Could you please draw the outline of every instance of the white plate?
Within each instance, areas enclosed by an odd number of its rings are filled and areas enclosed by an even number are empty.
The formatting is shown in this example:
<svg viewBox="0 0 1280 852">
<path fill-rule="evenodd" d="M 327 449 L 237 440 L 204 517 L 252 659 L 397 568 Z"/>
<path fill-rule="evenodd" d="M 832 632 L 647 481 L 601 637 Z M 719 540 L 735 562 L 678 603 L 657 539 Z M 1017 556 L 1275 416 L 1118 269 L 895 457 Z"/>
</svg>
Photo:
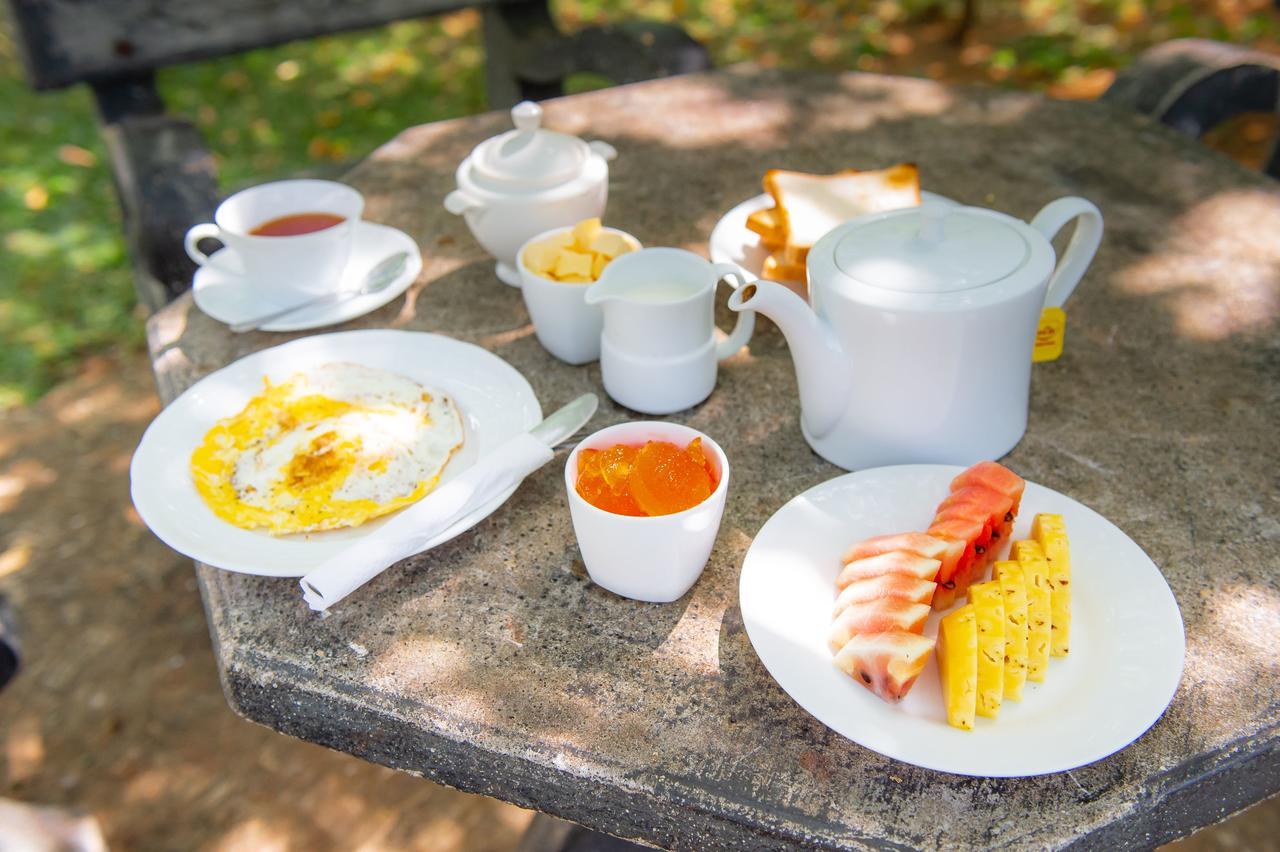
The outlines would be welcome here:
<svg viewBox="0 0 1280 852">
<path fill-rule="evenodd" d="M 351 255 L 339 286 L 344 289 L 358 289 L 369 269 L 396 252 L 408 252 L 409 260 L 404 271 L 385 289 L 379 292 L 306 308 L 262 327 L 264 331 L 287 331 L 306 330 L 336 324 L 361 316 L 387 304 L 406 290 L 416 278 L 422 267 L 421 254 L 414 240 L 402 231 L 385 225 L 362 221 L 356 225 Z M 240 261 L 234 252 L 224 248 L 212 254 L 209 263 L 196 271 L 193 283 L 193 299 L 202 311 L 218 321 L 230 324 L 252 319 L 306 300 L 306 296 L 288 295 L 263 296 L 261 287 L 239 273 Z"/>
<path fill-rule="evenodd" d="M 528 382 L 509 364 L 481 347 L 433 334 L 386 330 L 365 330 L 307 337 L 249 355 L 202 379 L 165 408 L 148 428 L 131 462 L 132 501 L 146 525 L 170 547 L 203 563 L 228 570 L 258 575 L 286 577 L 300 576 L 354 540 L 372 534 L 386 519 L 379 519 L 355 528 L 278 537 L 262 532 L 241 529 L 218 518 L 197 494 L 189 472 L 190 455 L 217 420 L 237 412 L 261 389 L 264 375 L 278 382 L 308 367 L 331 361 L 348 361 L 397 372 L 450 395 L 459 407 L 465 430 L 465 444 L 448 463 L 440 481 L 449 481 L 501 443 L 539 423 L 542 411 Z M 515 491 L 514 487 L 450 527 L 429 545 L 433 547 L 462 533 L 496 510 Z"/>
<path fill-rule="evenodd" d="M 718 263 L 730 263 L 737 266 L 748 283 L 758 278 L 769 251 L 759 243 L 759 235 L 747 228 L 747 219 L 752 213 L 775 206 L 770 194 L 764 193 L 738 204 L 723 216 L 714 227 L 709 240 L 709 253 L 712 261 Z M 948 204 L 957 204 L 953 200 L 929 191 L 921 191 L 922 201 Z"/>
<path fill-rule="evenodd" d="M 897 707 L 886 703 L 834 667 L 826 641 L 841 555 L 851 544 L 874 535 L 924 529 L 960 467 L 939 465 L 905 465 L 866 470 L 830 479 L 788 502 L 760 529 L 746 557 L 740 580 L 741 611 L 750 640 L 770 674 L 799 705 L 836 732 L 883 755 L 930 769 L 972 776 L 1015 777 L 1060 772 L 1099 760 L 1133 742 L 1159 718 L 1173 697 L 1181 676 L 1185 646 L 1182 619 L 1173 595 L 1157 567 L 1129 537 L 1096 512 L 1052 490 L 1028 481 L 1013 537 L 1026 538 L 1035 512 L 1062 513 L 1072 542 L 1073 610 L 1070 657 L 1051 659 L 1044 684 L 1027 683 L 1022 701 L 1005 702 L 996 721 L 978 717 L 973 731 L 961 731 L 946 724 L 936 665 L 932 658 L 907 697 Z M 932 615 L 924 631 L 935 637 L 939 614 Z"/>
</svg>

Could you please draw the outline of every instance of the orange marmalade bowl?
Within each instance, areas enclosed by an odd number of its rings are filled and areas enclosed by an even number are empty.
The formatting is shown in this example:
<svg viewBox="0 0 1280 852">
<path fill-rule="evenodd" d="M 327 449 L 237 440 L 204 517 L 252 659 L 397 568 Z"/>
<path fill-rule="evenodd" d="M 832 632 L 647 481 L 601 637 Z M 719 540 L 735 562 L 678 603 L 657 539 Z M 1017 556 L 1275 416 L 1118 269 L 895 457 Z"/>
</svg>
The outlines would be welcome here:
<svg viewBox="0 0 1280 852">
<path fill-rule="evenodd" d="M 723 514 L 729 481 L 729 463 L 722 448 L 709 436 L 680 424 L 652 421 L 638 421 L 611 426 L 587 437 L 570 453 L 565 470 L 566 491 L 574 527 L 583 560 L 594 583 L 622 596 L 651 602 L 668 602 L 680 598 L 697 580 L 712 551 Z M 676 512 L 651 516 L 614 513 L 591 504 L 576 489 L 582 450 L 604 450 L 619 444 L 638 448 L 651 441 L 672 443 L 682 451 L 695 439 L 701 439 L 701 448 L 715 481 L 711 493 L 697 504 Z"/>
<path fill-rule="evenodd" d="M 578 472 L 575 488 L 579 495 L 598 508 L 618 514 L 649 517 L 673 514 L 694 507 L 709 497 L 718 483 L 716 469 L 701 446 L 701 437 L 696 437 L 684 449 L 669 441 L 648 441 L 639 446 L 618 444 L 602 450 L 583 448 L 578 452 Z"/>
</svg>

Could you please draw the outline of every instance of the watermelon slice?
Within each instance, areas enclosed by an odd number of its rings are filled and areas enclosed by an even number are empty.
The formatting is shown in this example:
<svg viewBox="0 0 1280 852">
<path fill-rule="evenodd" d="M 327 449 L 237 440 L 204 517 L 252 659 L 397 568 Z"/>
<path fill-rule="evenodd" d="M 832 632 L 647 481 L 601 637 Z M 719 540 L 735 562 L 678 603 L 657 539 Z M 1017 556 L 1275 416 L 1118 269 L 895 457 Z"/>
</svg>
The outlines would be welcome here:
<svg viewBox="0 0 1280 852">
<path fill-rule="evenodd" d="M 887 598 L 850 606 L 840 613 L 833 624 L 827 640 L 833 654 L 838 653 L 854 635 L 902 631 L 920 634 L 931 609 L 928 605 L 899 599 Z"/>
<path fill-rule="evenodd" d="M 984 536 L 989 535 L 989 529 L 984 521 L 965 518 L 951 517 L 933 522 L 929 529 L 931 535 L 963 543 L 963 552 L 950 574 L 943 570 L 939 576 L 939 583 L 944 584 L 960 574 L 964 573 L 973 562 L 986 553 L 986 546 L 979 552 L 977 548 L 982 545 Z"/>
<path fill-rule="evenodd" d="M 952 492 L 938 507 L 938 517 L 945 517 L 955 515 L 966 517 L 968 512 L 980 513 L 988 518 L 987 522 L 991 528 L 993 542 L 998 547 L 1003 541 L 1007 541 L 1013 524 L 1012 499 L 1007 495 L 984 486 L 973 485 L 963 487 Z"/>
<path fill-rule="evenodd" d="M 957 476 L 951 483 L 951 489 L 955 491 L 967 486 L 977 485 L 986 487 L 1008 496 L 1012 502 L 1011 511 L 1016 517 L 1026 482 L 1010 470 L 995 462 L 983 461 L 972 466 Z"/>
<path fill-rule="evenodd" d="M 956 599 L 980 574 L 985 567 L 990 543 L 990 528 L 983 521 L 953 518 L 933 522 L 929 530 L 930 534 L 963 542 L 965 547 L 964 554 L 956 566 L 955 572 L 949 576 L 940 575 L 937 592 L 933 600 L 933 608 L 941 611 L 950 607 Z"/>
<path fill-rule="evenodd" d="M 984 506 L 971 503 L 954 504 L 936 515 L 930 527 L 950 521 L 973 522 L 981 525 L 981 530 L 977 537 L 972 539 L 976 560 L 980 561 L 991 549 L 995 531 L 992 526 L 988 512 Z"/>
<path fill-rule="evenodd" d="M 892 631 L 883 633 L 854 635 L 835 656 L 834 661 L 836 666 L 884 700 L 893 703 L 900 701 L 909 691 L 926 663 L 935 643 L 934 639 L 904 631 Z"/>
<path fill-rule="evenodd" d="M 918 603 L 929 604 L 933 598 L 937 584 L 930 580 L 925 580 L 905 575 L 887 574 L 849 583 L 839 594 L 834 605 L 833 616 L 838 615 L 850 606 L 886 598 L 893 598 Z"/>
<path fill-rule="evenodd" d="M 963 544 L 919 532 L 908 532 L 874 537 L 854 545 L 847 551 L 843 558 L 844 564 L 894 551 L 900 551 L 941 561 L 940 573 L 949 576 L 954 572 L 956 564 L 962 556 L 964 549 Z"/>
<path fill-rule="evenodd" d="M 901 574 L 932 581 L 937 577 L 941 564 L 939 560 L 915 555 L 902 551 L 893 551 L 878 555 L 852 561 L 848 563 L 837 578 L 836 587 L 840 589 L 855 581 L 888 574 Z"/>
</svg>

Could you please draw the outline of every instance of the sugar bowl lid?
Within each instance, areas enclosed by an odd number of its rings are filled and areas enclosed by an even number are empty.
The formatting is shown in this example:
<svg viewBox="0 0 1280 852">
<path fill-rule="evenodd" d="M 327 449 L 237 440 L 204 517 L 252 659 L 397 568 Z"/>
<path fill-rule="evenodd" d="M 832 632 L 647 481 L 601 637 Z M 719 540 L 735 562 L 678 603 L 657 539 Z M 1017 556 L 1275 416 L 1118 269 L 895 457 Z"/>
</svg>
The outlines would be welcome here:
<svg viewBox="0 0 1280 852">
<path fill-rule="evenodd" d="M 944 294 L 969 290 L 1007 279 L 1028 263 L 1033 251 L 1022 231 L 1027 227 L 1005 215 L 982 209 L 928 201 L 922 205 L 876 216 L 847 230 L 834 248 L 834 263 L 841 272 L 866 286 L 903 293 Z"/>
<path fill-rule="evenodd" d="M 577 137 L 541 128 L 543 109 L 535 102 L 523 101 L 511 109 L 511 116 L 516 129 L 488 139 L 476 147 L 470 157 L 470 178 L 480 187 L 500 192 L 524 192 L 545 189 L 571 181 L 581 173 L 591 153 L 588 144 Z"/>
</svg>

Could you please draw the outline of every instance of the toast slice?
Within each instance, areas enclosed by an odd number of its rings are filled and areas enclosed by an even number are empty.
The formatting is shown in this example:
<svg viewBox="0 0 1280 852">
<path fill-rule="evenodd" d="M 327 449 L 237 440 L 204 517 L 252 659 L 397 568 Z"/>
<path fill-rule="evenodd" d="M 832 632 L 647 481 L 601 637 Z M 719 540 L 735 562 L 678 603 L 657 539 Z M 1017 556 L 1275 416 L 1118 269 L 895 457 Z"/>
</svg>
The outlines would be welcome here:
<svg viewBox="0 0 1280 852">
<path fill-rule="evenodd" d="M 787 251 L 808 250 L 825 234 L 843 222 L 862 215 L 918 205 L 921 201 L 918 167 L 904 163 L 880 170 L 859 172 L 850 170 L 832 175 L 818 175 L 782 170 L 769 170 L 764 177 L 765 190 L 774 198 L 776 217 L 781 222 Z"/>
<path fill-rule="evenodd" d="M 785 244 L 785 236 L 781 220 L 776 207 L 771 207 L 751 213 L 747 219 L 747 228 L 761 237 L 761 242 L 769 248 L 782 248 Z"/>
<path fill-rule="evenodd" d="M 780 252 L 776 252 L 766 257 L 761 270 L 762 277 L 768 280 L 803 283 L 807 280 L 806 267 L 803 263 L 797 265 L 788 263 L 780 258 Z"/>
</svg>

